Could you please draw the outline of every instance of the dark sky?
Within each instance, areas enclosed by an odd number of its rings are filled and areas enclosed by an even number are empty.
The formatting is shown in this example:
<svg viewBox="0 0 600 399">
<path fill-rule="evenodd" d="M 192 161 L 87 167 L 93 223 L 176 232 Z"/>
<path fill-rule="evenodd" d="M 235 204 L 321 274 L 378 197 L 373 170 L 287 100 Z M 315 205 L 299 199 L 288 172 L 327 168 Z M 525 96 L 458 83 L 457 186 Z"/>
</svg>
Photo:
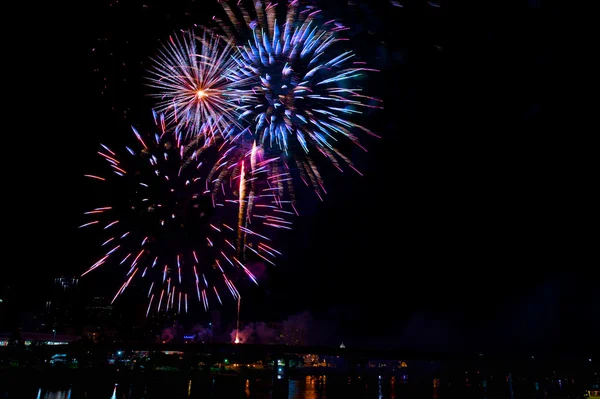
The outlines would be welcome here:
<svg viewBox="0 0 600 399">
<path fill-rule="evenodd" d="M 588 191 L 570 176 L 571 147 L 562 146 L 554 131 L 568 128 L 569 117 L 558 103 L 561 95 L 555 76 L 560 73 L 557 35 L 551 28 L 558 11 L 544 7 L 544 2 L 526 2 L 514 9 L 487 7 L 459 9 L 445 2 L 407 1 L 399 8 L 385 1 L 370 2 L 368 7 L 332 1 L 325 4 L 352 28 L 351 38 L 359 53 L 382 72 L 373 78 L 372 87 L 385 102 L 385 110 L 371 115 L 370 125 L 384 137 L 380 140 L 367 140 L 369 154 L 352 153 L 365 175 L 339 177 L 327 172 L 329 194 L 323 204 L 306 198 L 305 214 L 287 240 L 287 259 L 250 306 L 258 319 L 310 309 L 316 317 L 332 319 L 340 336 L 353 337 L 359 342 L 434 342 L 443 348 L 456 347 L 456 342 L 471 342 L 470 346 L 493 347 L 502 342 L 526 347 L 585 348 L 598 326 L 598 291 L 593 266 Z M 76 228 L 89 200 L 81 176 L 91 168 L 99 142 L 117 140 L 131 126 L 149 122 L 151 102 L 144 96 L 141 65 L 174 29 L 184 29 L 213 15 L 197 1 L 175 6 L 168 1 L 96 2 L 77 10 L 58 7 L 23 11 L 33 19 L 14 32 L 5 80 L 14 91 L 5 127 L 5 197 L 9 198 L 6 208 L 4 278 L 18 287 L 25 309 L 44 299 L 35 293 L 48 285 L 52 276 L 78 274 L 95 261 L 89 250 L 95 246 Z"/>
</svg>

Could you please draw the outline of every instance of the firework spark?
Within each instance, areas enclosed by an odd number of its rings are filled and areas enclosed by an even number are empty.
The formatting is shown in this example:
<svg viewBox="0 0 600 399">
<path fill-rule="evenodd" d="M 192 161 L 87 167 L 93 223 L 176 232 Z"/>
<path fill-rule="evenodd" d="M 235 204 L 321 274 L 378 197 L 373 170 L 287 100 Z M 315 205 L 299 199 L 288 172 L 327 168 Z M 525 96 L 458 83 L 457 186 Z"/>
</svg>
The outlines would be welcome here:
<svg viewBox="0 0 600 399">
<path fill-rule="evenodd" d="M 338 33 L 348 29 L 334 20 L 322 21 L 319 10 L 311 6 L 301 9 L 298 0 L 292 0 L 284 9 L 272 3 L 254 2 L 253 9 L 244 8 L 240 0 L 233 8 L 228 1 L 220 1 L 229 21 L 213 17 L 230 40 L 247 41 L 244 45 L 238 48 L 237 69 L 231 69 L 228 75 L 232 81 L 241 80 L 254 85 L 246 90 L 246 94 L 253 97 L 256 105 L 244 109 L 239 118 L 252 121 L 252 130 L 261 148 L 267 157 L 279 158 L 277 175 L 289 175 L 288 159 L 293 160 L 301 178 L 307 184 L 311 183 L 319 197 L 326 192 L 314 155 L 325 158 L 341 171 L 344 164 L 360 174 L 350 159 L 341 152 L 339 142 L 344 139 L 367 151 L 359 141 L 357 134 L 377 135 L 366 127 L 353 122 L 354 117 L 368 109 L 382 108 L 380 100 L 365 94 L 361 85 L 366 73 L 376 71 L 358 60 L 354 52 L 343 47 L 344 39 Z M 277 19 L 280 14 L 284 24 Z M 242 85 L 236 91 L 243 91 Z"/>
<path fill-rule="evenodd" d="M 158 99 L 157 110 L 165 115 L 167 123 L 174 124 L 192 136 L 200 134 L 217 134 L 226 135 L 233 128 L 239 125 L 238 118 L 249 106 L 245 92 L 236 89 L 247 84 L 247 80 L 236 75 L 233 81 L 231 72 L 239 63 L 236 48 L 221 36 L 204 30 L 199 37 L 191 31 L 172 36 L 163 45 L 153 60 L 148 85 L 156 91 L 150 95 Z M 207 124 L 215 129 L 206 130 Z"/>
<path fill-rule="evenodd" d="M 136 143 L 120 153 L 104 145 L 98 153 L 107 163 L 109 174 L 85 176 L 98 184 L 106 185 L 102 191 L 115 194 L 107 202 L 85 213 L 86 220 L 80 227 L 96 228 L 107 237 L 103 241 L 104 255 L 82 275 L 109 264 L 121 270 L 125 276 L 124 281 L 114 297 L 113 302 L 136 280 L 147 279 L 148 315 L 152 309 L 159 311 L 187 312 L 190 301 L 195 298 L 206 311 L 211 305 L 222 304 L 226 293 L 237 300 L 240 294 L 235 282 L 242 278 L 258 285 L 258 280 L 246 263 L 253 260 L 273 264 L 279 254 L 266 232 L 289 227 L 282 201 L 268 189 L 268 179 L 260 177 L 266 171 L 256 160 L 256 153 L 251 151 L 248 157 L 230 157 L 238 151 L 234 142 L 208 140 L 193 150 L 183 143 L 183 134 L 177 129 L 167 129 L 163 117 L 155 113 L 155 121 L 160 133 L 145 136 L 133 129 Z"/>
</svg>

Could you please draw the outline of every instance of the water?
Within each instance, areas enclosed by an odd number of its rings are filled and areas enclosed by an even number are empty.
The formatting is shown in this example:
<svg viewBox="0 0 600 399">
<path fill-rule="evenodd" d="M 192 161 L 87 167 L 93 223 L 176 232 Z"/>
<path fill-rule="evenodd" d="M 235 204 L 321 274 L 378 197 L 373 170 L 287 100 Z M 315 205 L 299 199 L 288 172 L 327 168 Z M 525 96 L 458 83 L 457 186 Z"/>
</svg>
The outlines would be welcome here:
<svg viewBox="0 0 600 399">
<path fill-rule="evenodd" d="M 228 381 L 181 381 L 177 382 L 159 381 L 153 384 L 109 384 L 97 383 L 85 386 L 72 385 L 65 387 L 31 387 L 20 385 L 7 390 L 0 389 L 2 399 L 115 399 L 151 399 L 155 398 L 176 399 L 197 399 L 201 398 L 222 399 L 354 399 L 362 398 L 383 399 L 397 399 L 410 397 L 412 399 L 437 399 L 437 388 L 431 387 L 419 393 L 405 387 L 394 386 L 396 381 L 384 378 L 368 381 L 339 376 L 337 381 L 327 380 L 327 376 L 307 376 L 304 378 L 294 379 L 274 385 L 268 379 L 244 380 L 239 379 Z"/>
<path fill-rule="evenodd" d="M 190 380 L 178 373 L 165 376 L 154 375 L 150 378 L 141 379 L 128 377 L 117 383 L 111 382 L 100 373 L 91 378 L 80 379 L 78 383 L 57 382 L 54 378 L 37 382 L 33 379 L 28 383 L 22 379 L 0 379 L 0 399 L 152 399 L 156 398 L 175 399 L 360 399 L 510 399 L 574 399 L 580 397 L 582 392 L 581 387 L 570 383 L 568 388 L 560 383 L 546 384 L 540 381 L 523 381 L 513 386 L 504 381 L 481 380 L 481 383 L 471 384 L 467 378 L 459 382 L 442 384 L 437 379 L 429 383 L 410 383 L 403 378 L 373 375 L 352 377 L 345 375 L 296 377 L 289 380 L 274 381 L 270 378 L 262 377 L 250 379 L 239 375 L 227 375 L 198 377 Z M 513 388 L 514 395 L 510 395 Z"/>
</svg>

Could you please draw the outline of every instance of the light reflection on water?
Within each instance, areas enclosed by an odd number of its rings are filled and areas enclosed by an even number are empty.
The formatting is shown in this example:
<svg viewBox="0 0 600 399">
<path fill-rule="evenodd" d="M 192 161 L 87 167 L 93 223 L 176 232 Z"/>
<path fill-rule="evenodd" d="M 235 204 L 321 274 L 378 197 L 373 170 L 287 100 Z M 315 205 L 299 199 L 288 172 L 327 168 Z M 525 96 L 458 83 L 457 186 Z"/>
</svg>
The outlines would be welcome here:
<svg viewBox="0 0 600 399">
<path fill-rule="evenodd" d="M 44 391 L 41 387 L 38 391 L 37 395 L 37 399 L 71 399 L 71 389 L 66 390 L 50 391 Z"/>
<path fill-rule="evenodd" d="M 326 376 L 307 376 L 298 380 L 289 380 L 286 385 L 271 386 L 270 379 L 241 380 L 239 386 L 231 381 L 215 385 L 215 379 L 208 383 L 201 381 L 184 380 L 176 383 L 166 382 L 157 382 L 151 385 L 123 383 L 119 384 L 87 383 L 80 385 L 74 384 L 67 388 L 60 389 L 56 388 L 19 386 L 14 390 L 6 392 L 0 391 L 0 399 L 24 399 L 28 398 L 47 399 L 177 399 L 330 399 L 357 399 L 367 397 L 374 399 L 395 399 L 395 392 L 389 388 L 394 386 L 394 379 L 380 380 L 369 388 L 367 393 L 367 382 L 358 378 L 349 378 L 328 387 L 331 383 Z M 428 395 L 422 399 L 432 399 Z"/>
<path fill-rule="evenodd" d="M 289 380 L 287 392 L 273 394 L 270 389 L 262 390 L 257 388 L 253 391 L 253 386 L 250 380 L 246 380 L 243 393 L 239 396 L 232 396 L 228 394 L 215 396 L 204 388 L 199 387 L 199 392 L 195 391 L 191 380 L 187 381 L 184 391 L 179 394 L 170 393 L 161 387 L 160 392 L 147 386 L 142 387 L 134 392 L 132 384 L 122 385 L 115 384 L 110 390 L 105 386 L 102 390 L 92 389 L 50 389 L 38 388 L 35 398 L 40 399 L 78 399 L 82 398 L 99 399 L 142 399 L 158 397 L 162 398 L 185 399 L 216 397 L 221 397 L 229 399 L 328 399 L 326 392 L 326 377 L 308 376 L 302 380 Z M 28 398 L 22 393 L 14 392 L 14 396 L 5 394 L 4 398 L 8 399 L 17 398 Z M 380 392 L 378 399 L 384 399 Z"/>
<path fill-rule="evenodd" d="M 358 376 L 349 377 L 308 376 L 295 380 L 274 382 L 269 378 L 245 379 L 229 379 L 221 380 L 217 378 L 199 379 L 171 379 L 146 381 L 137 383 L 125 382 L 104 384 L 100 378 L 61 388 L 38 387 L 18 384 L 13 386 L 13 390 L 0 389 L 0 398 L 5 399 L 141 399 L 324 399 L 394 399 L 398 398 L 411 399 L 463 399 L 467 397 L 471 399 L 481 399 L 486 397 L 487 384 L 483 384 L 481 389 L 470 389 L 463 391 L 443 391 L 440 396 L 438 379 L 434 379 L 432 384 L 409 386 L 402 377 L 373 376 L 369 379 Z M 521 396 L 522 398 L 539 399 L 567 399 L 563 396 L 549 396 L 544 397 L 539 395 Z M 497 399 L 509 399 L 505 389 L 499 389 Z"/>
<path fill-rule="evenodd" d="M 291 380 L 289 383 L 289 392 L 288 399 L 326 399 L 325 387 L 326 379 L 323 377 L 308 376 L 303 380 Z"/>
</svg>

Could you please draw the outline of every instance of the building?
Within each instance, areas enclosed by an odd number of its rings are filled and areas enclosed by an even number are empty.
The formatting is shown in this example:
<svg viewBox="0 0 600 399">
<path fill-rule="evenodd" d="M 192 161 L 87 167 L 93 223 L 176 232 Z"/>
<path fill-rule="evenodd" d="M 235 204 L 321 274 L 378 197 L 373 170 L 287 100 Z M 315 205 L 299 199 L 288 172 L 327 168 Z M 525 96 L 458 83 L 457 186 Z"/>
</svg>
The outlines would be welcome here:
<svg viewBox="0 0 600 399">
<path fill-rule="evenodd" d="M 305 343 L 305 329 L 297 326 L 283 326 L 282 333 L 280 336 L 284 344 L 294 346 L 303 346 Z"/>
<path fill-rule="evenodd" d="M 60 331 L 71 330 L 75 328 L 77 312 L 81 309 L 78 309 L 79 299 L 79 292 L 78 288 L 79 280 L 74 277 L 59 277 L 54 280 L 52 289 L 51 300 L 46 303 L 46 307 L 48 318 L 48 330 L 56 330 Z"/>
<path fill-rule="evenodd" d="M 105 342 L 112 342 L 117 332 L 117 321 L 114 314 L 113 306 L 111 305 L 109 300 L 104 297 L 93 297 L 90 302 L 85 311 L 85 324 L 82 330 L 82 337 L 90 340 L 96 343 Z"/>
<path fill-rule="evenodd" d="M 11 340 L 13 334 L 12 333 L 14 330 L 12 323 L 10 323 L 10 317 L 8 313 L 8 307 L 10 304 L 10 288 L 5 284 L 0 284 L 0 346 L 4 346 L 8 345 Z"/>
<path fill-rule="evenodd" d="M 44 316 L 36 312 L 19 312 L 19 330 L 25 332 L 42 332 L 45 328 L 45 320 Z"/>
<path fill-rule="evenodd" d="M 269 342 L 267 343 L 280 344 L 294 346 L 301 346 L 305 344 L 305 329 L 298 326 L 294 323 L 282 322 L 267 322 L 267 328 L 274 332 L 273 337 L 273 342 Z"/>
<path fill-rule="evenodd" d="M 19 335 L 21 339 L 26 346 L 32 345 L 66 345 L 72 342 L 79 340 L 80 336 L 51 333 L 33 332 L 23 332 Z"/>
<path fill-rule="evenodd" d="M 271 344 L 285 344 L 285 336 L 283 332 L 283 323 L 281 322 L 268 322 L 266 327 L 272 331 L 273 331 L 273 335 L 272 342 L 268 342 Z"/>
<path fill-rule="evenodd" d="M 86 312 L 85 317 L 87 325 L 93 325 L 99 328 L 102 327 L 114 324 L 113 311 L 113 307 L 110 303 L 110 301 L 103 297 L 94 297 L 86 308 Z"/>
<path fill-rule="evenodd" d="M 0 331 L 14 330 L 15 324 L 16 320 L 17 322 L 14 304 L 16 303 L 14 288 L 6 284 L 0 284 Z"/>
<path fill-rule="evenodd" d="M 8 346 L 11 342 L 13 337 L 11 333 L 3 332 L 0 331 L 0 347 L 4 346 Z"/>
</svg>

